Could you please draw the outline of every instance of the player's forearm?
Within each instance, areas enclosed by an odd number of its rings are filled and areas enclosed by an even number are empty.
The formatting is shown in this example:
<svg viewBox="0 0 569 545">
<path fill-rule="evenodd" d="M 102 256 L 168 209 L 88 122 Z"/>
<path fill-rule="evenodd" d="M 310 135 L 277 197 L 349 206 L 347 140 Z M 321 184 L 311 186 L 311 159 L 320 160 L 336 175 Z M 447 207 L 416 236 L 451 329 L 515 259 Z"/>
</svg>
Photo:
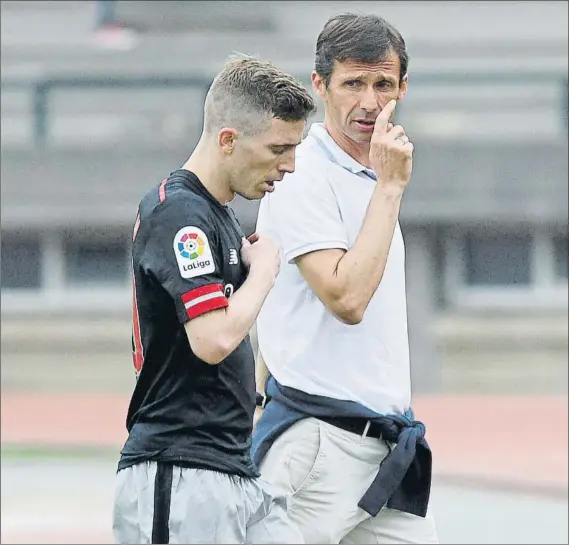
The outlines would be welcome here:
<svg viewBox="0 0 569 545">
<path fill-rule="evenodd" d="M 223 331 L 225 332 L 226 346 L 226 350 L 230 353 L 238 346 L 249 333 L 252 328 L 263 303 L 274 283 L 274 279 L 262 271 L 259 272 L 252 270 L 247 279 L 243 284 L 233 295 L 230 300 L 229 306 L 225 309 L 225 317 L 223 321 Z"/>
<path fill-rule="evenodd" d="M 247 279 L 231 298 L 228 307 L 210 312 L 201 316 L 186 326 L 192 349 L 199 358 L 208 363 L 214 365 L 221 363 L 227 356 L 233 352 L 249 333 L 264 301 L 274 282 L 274 278 L 262 271 L 251 271 Z"/>
<path fill-rule="evenodd" d="M 350 322 L 357 323 L 362 319 L 365 310 L 380 283 L 384 273 L 395 228 L 398 219 L 402 196 L 402 191 L 386 190 L 378 186 L 375 191 L 370 202 L 359 234 L 354 244 L 339 261 L 336 273 L 339 288 L 338 293 L 342 300 L 341 305 L 351 317 Z"/>
</svg>

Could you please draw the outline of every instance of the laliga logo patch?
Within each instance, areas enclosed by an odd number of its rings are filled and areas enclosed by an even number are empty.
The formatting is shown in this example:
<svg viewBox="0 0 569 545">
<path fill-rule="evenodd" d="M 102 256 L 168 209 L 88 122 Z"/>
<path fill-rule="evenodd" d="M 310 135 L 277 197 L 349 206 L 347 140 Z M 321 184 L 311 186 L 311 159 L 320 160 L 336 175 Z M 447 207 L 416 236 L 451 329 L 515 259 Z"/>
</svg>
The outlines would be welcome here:
<svg viewBox="0 0 569 545">
<path fill-rule="evenodd" d="M 192 278 L 201 275 L 214 272 L 215 268 L 214 261 L 207 237 L 201 229 L 192 226 L 188 226 L 179 230 L 174 237 L 173 246 L 181 276 L 186 279 Z"/>
</svg>

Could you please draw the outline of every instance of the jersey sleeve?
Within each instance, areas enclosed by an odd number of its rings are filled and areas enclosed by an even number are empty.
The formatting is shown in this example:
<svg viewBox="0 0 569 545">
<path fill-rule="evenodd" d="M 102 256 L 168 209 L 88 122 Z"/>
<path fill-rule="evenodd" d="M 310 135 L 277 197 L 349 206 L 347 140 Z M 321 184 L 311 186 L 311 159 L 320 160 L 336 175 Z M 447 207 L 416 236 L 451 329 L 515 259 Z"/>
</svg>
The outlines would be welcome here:
<svg viewBox="0 0 569 545">
<path fill-rule="evenodd" d="M 286 261 L 291 264 L 298 256 L 317 250 L 337 248 L 348 250 L 348 236 L 340 212 L 335 194 L 326 177 L 315 167 L 310 168 L 305 161 L 297 161 L 297 168 L 294 173 L 287 174 L 282 182 L 278 184 L 274 192 L 268 195 L 261 201 L 257 222 L 257 231 L 268 235 L 279 241 Z"/>
<path fill-rule="evenodd" d="M 177 198 L 163 204 L 153 212 L 146 238 L 142 265 L 146 273 L 154 277 L 173 299 L 179 321 L 184 323 L 205 313 L 228 306 L 228 301 L 224 294 L 224 284 L 219 267 L 221 251 L 213 217 L 210 213 L 208 204 L 198 199 Z"/>
</svg>

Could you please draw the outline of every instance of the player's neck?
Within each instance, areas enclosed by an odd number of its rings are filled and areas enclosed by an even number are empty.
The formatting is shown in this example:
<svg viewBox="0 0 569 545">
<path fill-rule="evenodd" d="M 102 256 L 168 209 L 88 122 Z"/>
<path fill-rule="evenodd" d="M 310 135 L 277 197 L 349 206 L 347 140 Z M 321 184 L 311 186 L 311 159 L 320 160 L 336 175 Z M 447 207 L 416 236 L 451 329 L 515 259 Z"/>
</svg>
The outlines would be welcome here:
<svg viewBox="0 0 569 545">
<path fill-rule="evenodd" d="M 202 184 L 220 204 L 225 205 L 233 199 L 235 195 L 230 189 L 226 177 L 221 170 L 218 159 L 212 156 L 202 142 L 199 142 L 195 149 L 182 168 L 193 172 L 199 179 Z"/>
<path fill-rule="evenodd" d="M 335 125 L 325 118 L 324 122 L 324 126 L 331 137 L 341 149 L 362 165 L 368 168 L 371 168 L 369 157 L 370 144 L 366 142 L 355 142 L 349 138 L 334 126 Z"/>
</svg>

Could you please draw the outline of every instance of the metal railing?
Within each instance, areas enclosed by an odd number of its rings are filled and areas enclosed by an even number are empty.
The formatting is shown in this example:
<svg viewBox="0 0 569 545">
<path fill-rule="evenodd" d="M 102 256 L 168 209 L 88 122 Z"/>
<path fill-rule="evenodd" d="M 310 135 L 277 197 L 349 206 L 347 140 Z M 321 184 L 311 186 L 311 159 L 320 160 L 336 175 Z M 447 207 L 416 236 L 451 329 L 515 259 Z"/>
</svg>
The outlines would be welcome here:
<svg viewBox="0 0 569 545">
<path fill-rule="evenodd" d="M 44 75 L 34 79 L 25 80 L 8 77 L 1 78 L 1 90 L 30 89 L 32 105 L 33 141 L 35 146 L 44 146 L 50 139 L 50 98 L 53 93 L 63 89 L 109 89 L 191 88 L 201 90 L 204 98 L 211 84 L 212 78 L 199 74 L 181 76 L 177 75 L 147 75 L 143 76 L 131 75 Z M 559 91 L 559 118 L 564 130 L 568 129 L 569 85 L 567 73 L 555 72 L 518 71 L 514 72 L 467 72 L 415 73 L 412 77 L 413 86 L 421 85 L 430 86 L 466 85 L 476 86 L 493 84 L 506 85 L 525 85 L 538 83 L 545 86 L 557 86 Z M 302 81 L 306 81 L 306 77 L 298 77 Z"/>
</svg>

